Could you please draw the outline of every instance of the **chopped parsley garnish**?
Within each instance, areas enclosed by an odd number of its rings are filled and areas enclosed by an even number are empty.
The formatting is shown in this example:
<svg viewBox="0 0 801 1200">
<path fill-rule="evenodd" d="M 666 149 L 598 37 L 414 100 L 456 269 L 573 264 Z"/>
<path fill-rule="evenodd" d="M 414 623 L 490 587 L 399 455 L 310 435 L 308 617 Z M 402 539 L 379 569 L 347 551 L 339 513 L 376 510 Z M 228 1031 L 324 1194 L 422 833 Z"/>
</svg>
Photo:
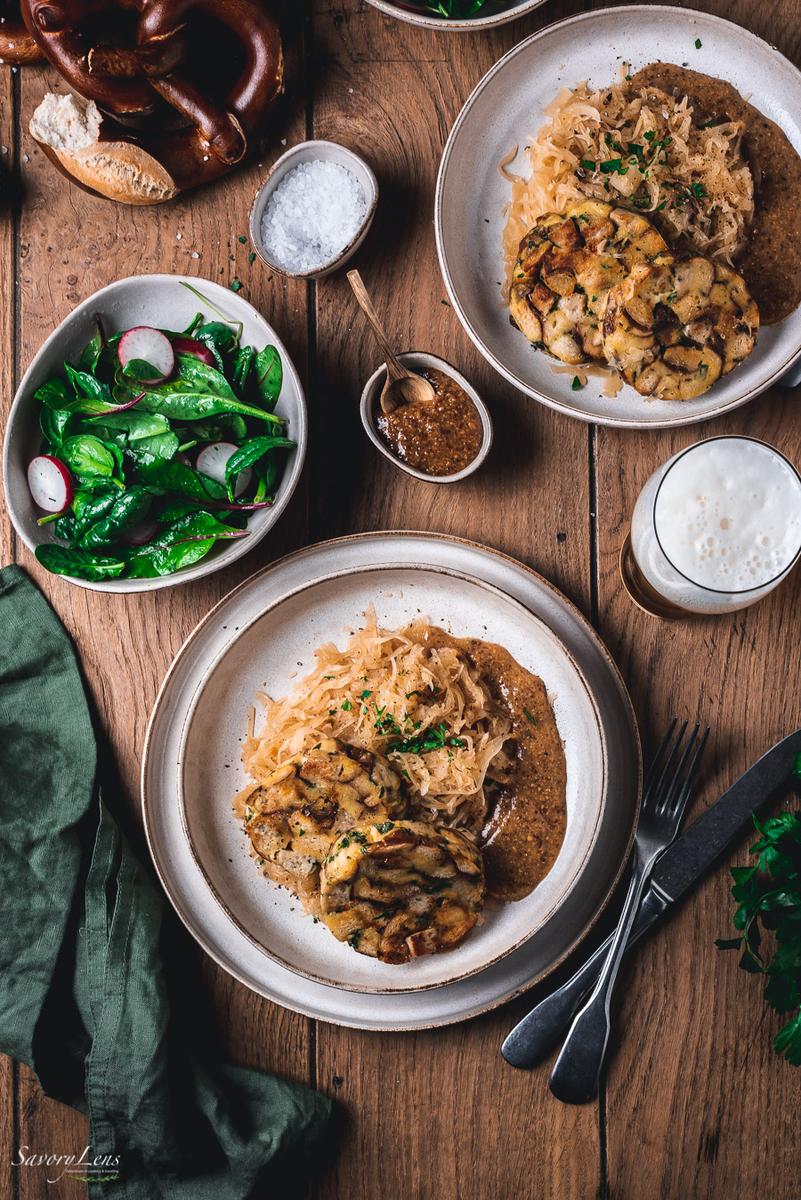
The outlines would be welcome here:
<svg viewBox="0 0 801 1200">
<path fill-rule="evenodd" d="M 372 695 L 372 691 L 366 689 L 360 693 L 360 699 L 365 700 Z"/>
<path fill-rule="evenodd" d="M 583 388 L 584 384 L 577 374 L 573 379 L 571 385 L 571 389 L 575 391 L 579 390 Z"/>
<path fill-rule="evenodd" d="M 233 292 L 238 293 L 242 289 L 243 285 L 241 281 L 237 278 L 234 278 L 231 282 L 229 286 Z"/>
<path fill-rule="evenodd" d="M 384 834 L 388 833 L 395 827 L 393 821 L 387 820 L 375 826 L 375 827 L 379 833 Z"/>
<path fill-rule="evenodd" d="M 428 752 L 442 749 L 447 747 L 462 748 L 466 746 L 465 740 L 448 734 L 447 725 L 443 722 L 438 725 L 427 730 L 411 738 L 396 738 L 389 742 L 388 751 L 396 753 L 409 753 L 419 755 Z"/>
<path fill-rule="evenodd" d="M 524 715 L 530 724 L 534 725 L 538 724 L 537 718 L 531 713 L 529 709 L 524 707 L 523 711 Z"/>
<path fill-rule="evenodd" d="M 700 49 L 702 46 L 702 42 L 700 38 L 696 38 L 694 45 L 696 49 Z"/>
<path fill-rule="evenodd" d="M 346 700 L 342 703 L 341 708 L 342 710 L 348 712 L 352 710 L 353 706 L 351 700 Z"/>
</svg>

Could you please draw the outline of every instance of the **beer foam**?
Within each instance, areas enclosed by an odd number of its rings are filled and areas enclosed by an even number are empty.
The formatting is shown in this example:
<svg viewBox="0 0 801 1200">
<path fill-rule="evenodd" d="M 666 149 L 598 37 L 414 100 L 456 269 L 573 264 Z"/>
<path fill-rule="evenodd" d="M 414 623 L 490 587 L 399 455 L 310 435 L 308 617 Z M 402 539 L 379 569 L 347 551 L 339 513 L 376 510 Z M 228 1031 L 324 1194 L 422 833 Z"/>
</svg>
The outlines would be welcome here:
<svg viewBox="0 0 801 1200">
<path fill-rule="evenodd" d="M 801 545 L 801 481 L 789 463 L 769 446 L 742 438 L 722 438 L 695 445 L 674 463 L 662 480 L 654 510 L 655 527 L 664 554 L 680 573 L 701 587 L 729 593 L 745 591 L 764 586 L 782 573 L 793 561 Z"/>
</svg>

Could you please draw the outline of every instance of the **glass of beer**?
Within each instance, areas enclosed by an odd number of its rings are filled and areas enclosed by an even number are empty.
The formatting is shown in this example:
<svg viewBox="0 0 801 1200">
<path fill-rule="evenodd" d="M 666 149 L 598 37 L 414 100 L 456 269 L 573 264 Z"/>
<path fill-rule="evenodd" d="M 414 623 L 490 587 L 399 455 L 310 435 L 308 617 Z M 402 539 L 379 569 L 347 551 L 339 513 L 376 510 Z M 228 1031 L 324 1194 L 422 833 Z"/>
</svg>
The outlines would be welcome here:
<svg viewBox="0 0 801 1200">
<path fill-rule="evenodd" d="M 633 513 L 630 538 L 621 553 L 621 572 L 627 588 L 636 602 L 656 616 L 727 613 L 749 606 L 767 595 L 787 576 L 801 554 L 801 476 L 791 462 L 775 448 L 757 439 L 738 435 L 710 438 L 679 452 L 650 477 L 638 499 Z"/>
</svg>

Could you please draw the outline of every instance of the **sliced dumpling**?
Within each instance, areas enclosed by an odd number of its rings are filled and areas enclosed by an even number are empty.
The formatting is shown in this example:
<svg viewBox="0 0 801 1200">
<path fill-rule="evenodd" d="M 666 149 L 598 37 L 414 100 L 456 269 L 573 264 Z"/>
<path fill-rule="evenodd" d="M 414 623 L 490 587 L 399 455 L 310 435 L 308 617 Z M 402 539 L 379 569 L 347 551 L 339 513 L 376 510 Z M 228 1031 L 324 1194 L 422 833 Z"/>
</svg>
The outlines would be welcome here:
<svg viewBox="0 0 801 1200">
<path fill-rule="evenodd" d="M 379 820 L 401 816 L 407 811 L 402 779 L 381 755 L 328 737 L 284 764 L 244 798 L 245 827 L 255 852 L 264 862 L 264 872 L 276 881 L 289 887 L 315 911 L 321 864 L 336 836 L 366 820 Z"/>
<path fill-rule="evenodd" d="M 759 326 L 759 311 L 742 277 L 729 267 L 702 256 L 689 256 L 671 261 L 636 265 L 625 280 L 615 286 L 609 294 L 603 325 L 603 347 L 608 360 L 639 393 L 670 401 L 685 401 L 705 394 L 720 377 L 729 373 L 753 351 Z"/>
<path fill-rule="evenodd" d="M 340 941 L 345 941 L 361 953 L 394 965 L 457 946 L 477 922 L 484 904 L 485 890 L 482 859 L 479 849 L 464 834 L 426 822 L 388 820 L 363 824 L 336 839 L 321 871 L 321 909 L 323 921 Z"/>
<path fill-rule="evenodd" d="M 604 358 L 602 322 L 609 289 L 623 281 L 633 265 L 659 261 L 670 256 L 665 240 L 644 216 L 597 201 L 587 201 L 563 212 L 544 215 L 521 242 L 510 291 L 510 318 L 532 343 L 544 346 L 555 357 L 571 365 Z"/>
</svg>

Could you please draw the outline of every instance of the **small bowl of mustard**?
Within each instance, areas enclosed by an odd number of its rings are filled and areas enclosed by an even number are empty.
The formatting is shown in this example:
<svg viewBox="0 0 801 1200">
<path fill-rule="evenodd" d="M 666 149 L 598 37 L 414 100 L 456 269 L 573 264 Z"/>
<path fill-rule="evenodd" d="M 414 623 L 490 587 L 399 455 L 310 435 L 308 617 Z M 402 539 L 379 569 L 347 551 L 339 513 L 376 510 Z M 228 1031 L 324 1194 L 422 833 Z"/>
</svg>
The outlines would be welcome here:
<svg viewBox="0 0 801 1200">
<path fill-rule="evenodd" d="M 395 465 L 417 479 L 434 483 L 453 483 L 464 479 L 479 468 L 489 453 L 493 438 L 493 427 L 489 411 L 476 390 L 465 377 L 447 362 L 431 354 L 415 351 L 398 354 L 398 359 L 406 367 L 427 379 L 434 389 L 434 399 L 429 403 L 403 404 L 388 415 L 381 411 L 380 398 L 386 378 L 386 368 L 383 364 L 368 380 L 362 393 L 360 411 L 366 433 L 377 449 Z"/>
</svg>

